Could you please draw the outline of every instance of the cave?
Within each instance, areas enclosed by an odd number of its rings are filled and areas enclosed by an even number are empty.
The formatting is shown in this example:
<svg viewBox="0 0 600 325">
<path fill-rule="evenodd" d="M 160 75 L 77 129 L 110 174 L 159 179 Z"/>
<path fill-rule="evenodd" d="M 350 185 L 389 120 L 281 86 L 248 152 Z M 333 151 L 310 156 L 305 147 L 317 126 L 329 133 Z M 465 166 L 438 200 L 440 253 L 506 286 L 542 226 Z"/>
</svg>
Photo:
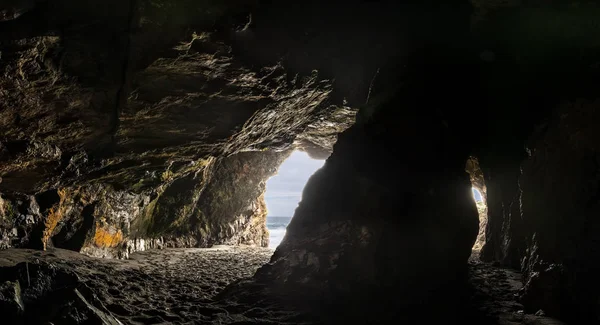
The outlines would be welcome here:
<svg viewBox="0 0 600 325">
<path fill-rule="evenodd" d="M 317 170 L 323 166 L 324 160 L 314 159 L 309 156 L 306 152 L 299 151 L 295 151 L 279 166 L 277 174 L 271 177 L 267 182 L 264 195 L 267 208 L 267 228 L 269 231 L 269 248 L 276 248 L 282 241 L 295 210 L 301 200 L 303 190 L 308 180 Z"/>
<path fill-rule="evenodd" d="M 470 156 L 466 163 L 465 169 L 469 176 L 472 186 L 472 190 L 473 198 L 477 207 L 479 224 L 479 231 L 472 249 L 474 257 L 478 255 L 486 241 L 486 231 L 488 220 L 487 198 L 486 193 L 485 178 L 477 157 Z"/>
<path fill-rule="evenodd" d="M 404 323 L 515 324 L 600 324 L 600 133 L 600 50 L 599 5 L 593 1 L 391 0 L 242 0 L 238 1 L 146 0 L 10 0 L 0 3 L 0 324 L 391 324 Z M 267 183 L 295 151 L 325 163 L 306 182 L 280 245 L 269 247 Z"/>
</svg>

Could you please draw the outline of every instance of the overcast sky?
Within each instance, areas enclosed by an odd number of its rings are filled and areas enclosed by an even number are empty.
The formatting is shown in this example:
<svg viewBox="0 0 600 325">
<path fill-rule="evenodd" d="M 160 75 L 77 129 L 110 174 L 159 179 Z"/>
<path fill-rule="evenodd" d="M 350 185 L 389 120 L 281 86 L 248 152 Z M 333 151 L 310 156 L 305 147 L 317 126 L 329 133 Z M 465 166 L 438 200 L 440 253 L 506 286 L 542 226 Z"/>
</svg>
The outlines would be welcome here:
<svg viewBox="0 0 600 325">
<path fill-rule="evenodd" d="M 267 182 L 267 189 L 265 197 L 268 209 L 268 216 L 292 216 L 301 198 L 302 191 L 309 177 L 324 164 L 325 160 L 315 160 L 310 158 L 306 153 L 299 151 L 294 151 L 291 155 L 280 167 L 277 175 L 270 178 Z"/>
</svg>

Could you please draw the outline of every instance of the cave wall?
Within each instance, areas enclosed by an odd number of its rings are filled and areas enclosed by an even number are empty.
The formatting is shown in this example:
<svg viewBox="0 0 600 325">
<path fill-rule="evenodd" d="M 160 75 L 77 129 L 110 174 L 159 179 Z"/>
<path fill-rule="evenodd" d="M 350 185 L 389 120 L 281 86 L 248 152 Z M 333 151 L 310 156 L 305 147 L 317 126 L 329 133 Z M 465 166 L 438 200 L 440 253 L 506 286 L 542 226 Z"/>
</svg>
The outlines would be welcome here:
<svg viewBox="0 0 600 325">
<path fill-rule="evenodd" d="M 216 244 L 268 246 L 268 231 L 266 227 L 266 218 L 267 212 L 263 194 L 266 190 L 266 182 L 277 170 L 290 151 L 278 152 L 267 151 L 263 152 L 245 152 L 213 160 L 201 173 L 176 180 L 150 204 L 147 214 L 137 220 L 134 236 L 140 238 L 161 238 L 165 247 L 209 247 Z"/>
<path fill-rule="evenodd" d="M 332 97 L 332 82 L 313 70 L 301 76 L 285 70 L 276 58 L 259 66 L 243 60 L 226 41 L 248 22 L 248 11 L 257 5 L 256 0 L 225 3 L 218 1 L 121 1 L 74 3 L 67 1 L 14 1 L 1 5 L 0 50 L 2 54 L 0 85 L 0 218 L 1 247 L 37 247 L 54 246 L 77 250 L 94 256 L 126 257 L 129 252 L 150 247 L 181 246 L 205 246 L 217 243 L 240 243 L 265 245 L 263 186 L 289 148 L 301 148 L 316 156 L 328 155 L 338 134 L 353 123 L 356 109 Z"/>
<path fill-rule="evenodd" d="M 485 184 L 485 177 L 479 163 L 479 161 L 476 157 L 470 156 L 466 163 L 465 169 L 469 176 L 472 187 L 478 190 L 481 196 L 481 201 L 476 201 L 479 219 L 479 231 L 473 249 L 474 252 L 479 253 L 481 249 L 486 242 L 486 232 L 488 220 L 487 201 L 487 190 Z"/>
<path fill-rule="evenodd" d="M 312 176 L 306 186 L 300 203 L 281 243 L 269 264 L 259 270 L 252 281 L 268 288 L 269 295 L 298 304 L 306 303 L 311 310 L 326 308 L 339 311 L 336 316 L 359 322 L 372 315 L 377 319 L 399 319 L 405 315 L 413 315 L 431 301 L 448 301 L 449 288 L 465 279 L 467 262 L 478 231 L 478 216 L 465 166 L 471 149 L 469 125 L 475 125 L 477 97 L 461 90 L 478 88 L 476 81 L 478 66 L 476 54 L 465 44 L 469 30 L 469 10 L 460 5 L 402 4 L 395 7 L 388 3 L 378 9 L 389 13 L 393 6 L 396 24 L 381 33 L 397 33 L 395 38 L 384 38 L 396 61 L 381 65 L 375 80 L 365 86 L 363 96 L 348 97 L 348 101 L 365 101 L 357 115 L 357 123 L 340 134 L 332 154 L 323 167 Z M 321 56 L 310 51 L 317 41 L 313 39 L 306 44 L 314 62 L 328 62 L 330 51 Z M 352 58 L 342 58 L 351 61 L 368 51 L 368 40 L 365 46 L 357 48 Z M 344 38 L 340 34 L 332 32 L 326 36 L 317 32 L 317 40 Z M 311 7 L 311 19 L 324 24 L 318 11 Z M 351 22 L 363 27 L 374 22 L 366 19 Z M 370 307 L 370 315 L 361 315 L 358 306 Z M 341 30 L 350 23 L 341 18 L 332 18 L 331 24 L 344 20 Z M 355 7 L 341 9 L 351 11 L 365 8 L 363 2 Z M 455 77 L 464 76 L 464 83 L 457 83 Z M 233 289 L 232 297 L 240 294 Z M 460 296 L 460 290 L 455 290 L 456 297 Z"/>
<path fill-rule="evenodd" d="M 90 255 L 105 257 L 121 257 L 128 242 L 127 236 L 130 230 L 130 225 L 143 211 L 144 203 L 148 202 L 148 196 L 116 191 L 110 187 L 100 186 L 74 188 L 61 188 L 57 190 L 51 190 L 29 196 L 4 197 L 0 214 L 2 218 L 3 236 L 3 248 L 12 247 L 27 247 L 41 249 L 56 247 L 85 252 Z"/>
<path fill-rule="evenodd" d="M 487 63 L 482 66 L 482 79 L 487 99 L 482 121 L 486 126 L 481 137 L 488 146 L 482 145 L 476 149 L 485 176 L 488 198 L 489 224 L 486 232 L 487 240 L 480 258 L 522 270 L 525 282 L 521 298 L 528 313 L 543 310 L 547 314 L 571 321 L 597 322 L 598 318 L 597 282 L 587 273 L 597 269 L 594 238 L 586 229 L 594 224 L 593 212 L 597 203 L 594 187 L 597 182 L 595 159 L 597 135 L 592 132 L 588 123 L 597 123 L 595 103 L 597 99 L 599 50 L 598 36 L 600 32 L 595 20 L 600 8 L 592 2 L 577 5 L 567 2 L 539 3 L 523 1 L 484 10 L 486 18 L 478 22 L 475 37 L 480 46 L 487 49 Z"/>
<path fill-rule="evenodd" d="M 89 2 L 15 0 L 0 8 L 0 218 L 0 247 L 67 247 L 98 256 L 124 256 L 132 250 L 166 246 L 205 246 L 217 243 L 265 244 L 263 185 L 290 148 L 303 148 L 315 157 L 329 156 L 338 134 L 342 135 L 324 169 L 311 179 L 288 235 L 268 266 L 255 279 L 273 284 L 274 290 L 292 287 L 300 292 L 319 292 L 326 300 L 368 289 L 375 298 L 380 290 L 403 289 L 397 301 L 422 300 L 451 274 L 460 274 L 477 227 L 464 164 L 469 155 L 478 156 L 485 178 L 489 219 L 481 259 L 523 269 L 527 284 L 522 296 L 527 310 L 547 309 L 566 319 L 578 313 L 595 318 L 597 283 L 590 274 L 595 270 L 596 135 L 588 123 L 596 121 L 599 57 L 598 5 L 592 2 L 546 1 L 373 1 L 202 1 L 115 1 Z M 450 266 L 442 273 L 431 264 L 436 258 Z M 558 308 L 562 304 L 577 305 L 579 309 Z M 411 267 L 396 267 L 409 260 Z"/>
<path fill-rule="evenodd" d="M 522 173 L 519 179 L 521 210 L 526 227 L 528 248 L 523 264 L 523 269 L 527 277 L 523 299 L 530 310 L 537 309 L 550 310 L 558 316 L 569 319 L 581 318 L 598 320 L 599 310 L 597 289 L 600 284 L 596 276 L 599 269 L 598 242 L 598 226 L 600 175 L 598 147 L 600 114 L 598 101 L 578 100 L 561 105 L 542 133 L 532 140 L 531 146 L 532 154 L 522 165 Z"/>
<path fill-rule="evenodd" d="M 259 283 L 268 283 L 270 295 L 301 301 L 314 308 L 319 305 L 336 310 L 336 306 L 342 306 L 344 316 L 354 320 L 372 316 L 358 315 L 346 309 L 348 304 L 369 305 L 377 319 L 395 319 L 416 313 L 434 300 L 444 301 L 450 309 L 446 294 L 466 276 L 466 263 L 478 232 L 478 215 L 472 196 L 469 176 L 464 170 L 466 153 L 450 128 L 445 127 L 443 121 L 420 111 L 432 103 L 420 97 L 405 101 L 415 89 L 408 88 L 401 98 L 389 101 L 365 125 L 356 125 L 340 135 L 333 153 L 322 168 L 310 178 L 284 239 L 276 251 L 270 263 L 258 271 L 255 277 Z M 417 137 L 423 139 L 417 143 L 411 141 Z M 460 290 L 455 290 L 456 297 L 460 296 Z"/>
<path fill-rule="evenodd" d="M 64 188 L 44 192 L 31 196 L 4 197 L 0 203 L 0 215 L 3 227 L 2 240 L 3 247 L 28 247 L 42 249 L 56 247 L 78 251 L 92 256 L 126 258 L 130 252 L 152 248 L 175 247 L 209 247 L 216 244 L 240 244 L 268 247 L 268 231 L 266 227 L 266 205 L 263 196 L 268 178 L 273 176 L 290 151 L 278 152 L 267 151 L 263 152 L 245 152 L 226 157 L 204 161 L 203 166 L 195 173 L 171 180 L 154 194 L 137 194 L 104 186 L 86 186 L 78 188 Z"/>
<path fill-rule="evenodd" d="M 594 18 L 599 7 L 594 3 L 519 1 L 511 2 L 473 1 L 475 9 L 469 20 L 471 28 L 462 58 L 447 44 L 432 41 L 431 34 L 422 31 L 418 21 L 395 17 L 411 27 L 417 37 L 390 28 L 380 34 L 394 30 L 396 43 L 381 45 L 382 49 L 391 49 L 394 65 L 381 64 L 379 69 L 373 67 L 374 93 L 368 86 L 363 94 L 357 90 L 348 100 L 367 98 L 357 117 L 358 124 L 342 135 L 325 167 L 311 179 L 286 237 L 269 265 L 258 272 L 255 281 L 272 284 L 274 292 L 292 289 L 297 293 L 316 293 L 303 299 L 319 301 L 357 295 L 348 293 L 359 287 L 368 292 L 384 279 L 376 277 L 381 261 L 374 260 L 373 237 L 385 244 L 386 232 L 380 229 L 392 228 L 386 215 L 385 195 L 362 201 L 359 208 L 348 202 L 361 201 L 359 194 L 346 189 L 368 187 L 351 185 L 351 180 L 359 174 L 364 185 L 378 177 L 376 172 L 359 169 L 368 155 L 373 169 L 391 170 L 385 161 L 397 159 L 374 149 L 389 140 L 386 152 L 399 145 L 408 153 L 413 147 L 403 138 L 394 138 L 404 132 L 404 127 L 395 127 L 396 133 L 386 139 L 378 138 L 361 128 L 370 123 L 362 124 L 382 102 L 377 91 L 399 94 L 405 86 L 413 91 L 406 98 L 425 92 L 439 96 L 450 88 L 457 91 L 441 104 L 429 99 L 419 99 L 424 107 L 439 107 L 438 115 L 423 107 L 423 115 L 443 116 L 440 121 L 448 124 L 460 144 L 446 144 L 434 148 L 447 148 L 478 156 L 485 179 L 489 217 L 481 259 L 522 270 L 526 284 L 521 296 L 526 308 L 530 313 L 542 309 L 553 316 L 573 320 L 578 314 L 594 321 L 597 301 L 594 289 L 586 289 L 582 282 L 596 289 L 595 281 L 584 270 L 595 270 L 593 235 L 583 235 L 582 220 L 594 220 L 580 205 L 573 211 L 578 215 L 565 230 L 561 229 L 571 212 L 566 208 L 547 213 L 551 206 L 570 207 L 581 202 L 593 207 L 596 199 L 593 190 L 580 194 L 560 195 L 562 189 L 541 188 L 542 180 L 572 178 L 563 185 L 573 189 L 578 184 L 588 190 L 596 179 L 594 167 L 576 172 L 578 162 L 590 167 L 594 158 L 578 158 L 579 153 L 564 165 L 541 175 L 544 164 L 561 164 L 549 160 L 574 153 L 558 137 L 545 135 L 548 123 L 559 123 L 559 111 L 582 100 L 595 101 L 598 87 L 598 28 Z M 328 66 L 333 50 L 315 53 L 324 44 L 339 44 L 332 40 L 342 33 L 331 32 L 331 39 L 309 29 L 306 39 L 298 32 L 295 42 L 280 44 L 285 54 L 286 45 L 294 49 L 288 64 L 301 70 L 304 60 Z M 423 83 L 415 87 L 415 70 L 430 78 L 452 75 L 468 75 L 478 81 L 457 86 L 455 80 L 441 86 Z M 571 131 L 551 131 L 569 139 L 578 133 L 582 142 L 580 150 L 594 152 L 594 140 L 598 137 L 585 130 L 581 122 L 574 122 Z M 416 233 L 427 239 L 435 230 L 413 225 L 396 230 L 395 244 L 417 237 Z M 372 125 L 393 124 L 390 120 L 407 119 L 426 133 L 433 122 L 382 114 L 388 122 L 371 121 Z M 453 158 L 436 158 L 440 164 L 431 169 L 447 172 L 437 179 L 452 180 L 452 163 L 459 153 Z M 549 146 L 548 161 L 532 166 L 530 161 L 536 146 Z M 474 75 L 469 75 L 469 70 L 453 71 L 444 65 L 453 60 L 467 67 L 476 66 Z M 301 16 L 324 29 L 329 21 L 316 13 Z M 427 5 L 402 8 L 422 20 Z M 444 20 L 455 44 L 462 44 L 455 25 Z M 412 136 L 413 142 L 426 146 L 436 133 L 430 132 L 431 138 L 422 135 Z M 380 248 L 390 263 L 384 269 L 393 270 L 395 253 Z M 357 57 L 341 56 L 348 66 L 364 53 L 360 47 L 353 52 Z M 425 256 L 437 256 L 433 245 L 420 251 Z M 412 279 L 406 271 L 388 271 L 399 278 Z M 464 110 L 447 108 L 453 101 L 460 102 Z M 366 58 L 379 59 L 376 45 Z M 588 120 L 593 124 L 595 108 L 588 108 Z M 342 200 L 336 189 L 357 200 Z M 395 179 L 393 173 L 385 180 L 373 181 L 379 185 Z M 363 141 L 373 147 L 361 155 Z M 369 201 L 381 204 L 367 213 Z M 419 62 L 427 62 L 438 70 L 424 68 Z M 304 11 L 320 12 L 312 3 Z M 409 166 L 415 170 L 409 161 L 400 161 L 397 166 Z M 334 21 L 345 27 L 344 18 L 334 17 Z M 395 209 L 402 212 L 402 202 L 397 199 Z M 415 255 L 397 248 L 410 260 Z M 460 244 L 452 243 L 457 259 Z M 420 218 L 431 220 L 422 208 Z M 404 103 L 397 106 L 409 111 L 411 106 Z M 417 59 L 409 54 L 413 50 L 421 55 Z M 458 96 L 462 89 L 469 89 L 464 97 Z M 442 59 L 428 51 L 447 55 Z M 340 166 L 339 160 L 346 160 L 349 166 Z M 414 269 L 428 262 L 415 262 Z M 402 229 L 416 229 L 411 233 L 405 234 Z M 353 12 L 349 4 L 342 12 Z M 358 84 L 345 85 L 355 91 Z M 360 29 L 361 21 L 355 22 L 353 27 Z M 430 30 L 436 30 L 436 23 L 430 23 Z M 461 157 L 463 168 L 467 155 Z M 380 127 L 380 132 L 384 134 L 387 127 Z M 436 202 L 435 206 L 444 206 L 444 202 Z M 421 288 L 436 287 L 430 283 Z M 369 220 L 359 216 L 370 214 Z M 538 244 L 541 235 L 545 244 Z M 426 274 L 433 271 L 418 269 Z M 458 228 L 448 227 L 450 233 Z"/>
<path fill-rule="evenodd" d="M 584 319 L 591 322 L 598 320 L 597 288 L 599 284 L 595 278 L 598 269 L 597 240 L 595 231 L 598 205 L 598 156 L 596 127 L 598 120 L 597 100 L 578 99 L 561 103 L 549 118 L 534 131 L 526 142 L 528 158 L 502 166 L 490 164 L 490 174 L 486 180 L 488 187 L 488 208 L 494 221 L 488 229 L 489 238 L 482 254 L 483 260 L 494 261 L 522 270 L 524 277 L 524 287 L 521 298 L 528 313 L 541 310 L 556 317 L 571 321 Z"/>
</svg>

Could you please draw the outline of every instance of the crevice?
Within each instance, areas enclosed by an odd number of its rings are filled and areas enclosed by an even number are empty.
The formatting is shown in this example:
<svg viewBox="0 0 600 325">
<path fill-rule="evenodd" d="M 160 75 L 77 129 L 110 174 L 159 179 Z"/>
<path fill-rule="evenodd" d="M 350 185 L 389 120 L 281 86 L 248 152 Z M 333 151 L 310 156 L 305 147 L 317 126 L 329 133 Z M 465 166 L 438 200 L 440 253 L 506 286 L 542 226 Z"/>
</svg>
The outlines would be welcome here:
<svg viewBox="0 0 600 325">
<path fill-rule="evenodd" d="M 478 257 L 481 250 L 486 243 L 486 232 L 488 228 L 487 188 L 485 184 L 485 177 L 479 163 L 478 158 L 471 156 L 467 161 L 465 170 L 469 175 L 472 186 L 473 197 L 479 217 L 479 229 L 476 241 L 473 247 L 473 256 Z"/>
<path fill-rule="evenodd" d="M 108 132 L 109 140 L 105 148 L 101 147 L 95 149 L 100 151 L 96 154 L 101 157 L 111 156 L 115 154 L 117 143 L 116 135 L 119 129 L 121 114 L 127 105 L 129 94 L 131 87 L 132 67 L 131 63 L 132 57 L 132 32 L 136 30 L 134 27 L 138 22 L 138 11 L 137 0 L 129 0 L 128 17 L 126 28 L 124 32 L 125 38 L 125 43 L 123 47 L 124 52 L 123 59 L 121 63 L 122 67 L 121 69 L 122 73 L 119 87 L 116 96 L 115 106 L 113 112 L 110 116 L 109 124 L 110 128 Z"/>
<path fill-rule="evenodd" d="M 94 215 L 96 206 L 95 202 L 84 207 L 81 212 L 81 222 L 75 222 L 62 227 L 59 233 L 53 236 L 52 240 L 54 247 L 61 248 L 78 252 L 83 248 L 86 240 L 92 231 L 94 226 Z"/>
</svg>

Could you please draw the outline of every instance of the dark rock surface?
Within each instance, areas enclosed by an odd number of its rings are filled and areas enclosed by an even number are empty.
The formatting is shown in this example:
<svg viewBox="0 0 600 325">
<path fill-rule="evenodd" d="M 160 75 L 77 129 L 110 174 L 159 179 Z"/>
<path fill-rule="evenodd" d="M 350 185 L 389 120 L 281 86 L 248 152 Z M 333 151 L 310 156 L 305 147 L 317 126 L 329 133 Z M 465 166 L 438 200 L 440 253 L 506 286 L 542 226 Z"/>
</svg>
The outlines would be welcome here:
<svg viewBox="0 0 600 325">
<path fill-rule="evenodd" d="M 598 90 L 600 86 L 600 7 L 596 2 L 463 0 L 401 1 L 370 0 L 320 1 L 314 0 L 172 1 L 166 0 L 50 1 L 12 0 L 0 4 L 0 248 L 25 247 L 40 249 L 64 248 L 98 257 L 124 257 L 151 248 L 206 246 L 217 244 L 266 245 L 264 183 L 293 149 L 306 150 L 312 157 L 329 157 L 324 168 L 311 177 L 287 234 L 271 261 L 252 278 L 223 293 L 223 300 L 261 290 L 297 307 L 330 306 L 329 316 L 368 321 L 364 306 L 374 309 L 382 322 L 422 316 L 421 310 L 469 312 L 461 303 L 470 296 L 467 262 L 478 231 L 477 211 L 470 194 L 471 183 L 464 164 L 471 157 L 477 157 L 485 182 L 488 220 L 481 257 L 484 261 L 521 270 L 525 286 L 520 295 L 525 313 L 539 313 L 575 322 L 600 323 L 597 241 L 598 189 Z M 37 265 L 40 276 L 66 280 L 63 300 L 75 307 L 61 315 L 73 322 L 104 318 L 106 312 L 72 274 Z M 426 314 L 444 321 L 444 312 Z M 505 278 L 489 266 L 493 279 Z M 62 293 L 50 284 L 44 291 Z M 513 321 L 528 323 L 526 316 Z"/>
<path fill-rule="evenodd" d="M 9 320 L 15 319 L 22 316 L 24 312 L 24 305 L 22 299 L 22 295 L 20 283 L 17 281 L 5 281 L 0 287 L 0 308 L 3 312 L 3 317 L 5 317 Z"/>
<path fill-rule="evenodd" d="M 526 284 L 521 296 L 525 309 L 530 312 L 541 310 L 547 315 L 552 315 L 574 323 L 598 323 L 597 284 L 590 275 L 598 268 L 599 258 L 593 253 L 596 248 L 593 232 L 596 216 L 597 194 L 597 143 L 599 138 L 591 126 L 598 123 L 597 109 L 598 65 L 598 28 L 592 21 L 600 8 L 594 2 L 576 5 L 559 2 L 545 6 L 516 2 L 508 8 L 487 10 L 494 14 L 479 34 L 483 44 L 496 46 L 496 62 L 486 69 L 495 77 L 487 79 L 497 85 L 504 84 L 511 88 L 490 97 L 490 108 L 485 112 L 489 130 L 482 137 L 495 148 L 480 148 L 478 153 L 487 188 L 489 219 L 487 241 L 480 258 L 522 270 Z M 550 20 L 555 22 L 542 30 L 538 22 Z M 519 36 L 510 32 L 511 28 L 520 30 Z"/>
<path fill-rule="evenodd" d="M 4 320 L 12 324 L 38 324 L 50 321 L 60 324 L 104 324 L 117 325 L 121 323 L 107 311 L 89 287 L 79 281 L 78 275 L 71 270 L 58 268 L 53 264 L 21 262 L 13 267 L 0 269 L 0 276 L 4 279 L 11 279 L 15 282 L 7 281 L 3 286 L 2 308 Z M 14 301 L 13 305 L 8 305 L 9 299 Z"/>
<path fill-rule="evenodd" d="M 442 122 L 422 113 L 420 105 L 428 105 L 437 99 L 425 99 L 408 86 L 398 96 L 389 99 L 363 124 L 358 124 L 341 134 L 332 154 L 323 168 L 313 175 L 306 186 L 302 200 L 289 226 L 284 240 L 277 250 L 270 264 L 261 269 L 256 276 L 259 281 L 265 281 L 273 287 L 274 294 L 286 295 L 290 292 L 306 293 L 302 301 L 318 304 L 327 303 L 328 308 L 349 303 L 359 305 L 368 303 L 387 311 L 394 310 L 388 321 L 408 311 L 431 303 L 434 295 L 443 300 L 443 293 L 466 277 L 466 263 L 478 231 L 478 214 L 472 198 L 470 179 L 463 169 L 467 156 L 455 131 Z M 348 319 L 366 316 L 346 311 Z M 422 138 L 418 146 L 410 141 L 416 137 Z M 394 292 L 394 298 L 382 294 L 389 291 Z M 406 156 L 419 157 L 418 160 L 405 159 Z M 443 269 L 435 267 L 436 263 L 444 265 Z"/>
<path fill-rule="evenodd" d="M 535 229 L 526 236 L 528 250 L 524 257 L 523 266 L 527 279 L 523 300 L 530 309 L 542 309 L 563 317 L 567 316 L 600 319 L 596 312 L 599 295 L 589 288 L 595 288 L 599 285 L 595 275 L 600 270 L 598 250 L 598 216 L 600 212 L 600 165 L 599 144 L 600 102 L 582 100 L 563 104 L 540 135 L 532 140 L 530 147 L 533 154 L 522 164 L 522 173 L 519 179 L 520 190 L 521 212 L 527 229 Z M 543 177 L 547 173 L 552 174 L 552 178 Z"/>
</svg>

